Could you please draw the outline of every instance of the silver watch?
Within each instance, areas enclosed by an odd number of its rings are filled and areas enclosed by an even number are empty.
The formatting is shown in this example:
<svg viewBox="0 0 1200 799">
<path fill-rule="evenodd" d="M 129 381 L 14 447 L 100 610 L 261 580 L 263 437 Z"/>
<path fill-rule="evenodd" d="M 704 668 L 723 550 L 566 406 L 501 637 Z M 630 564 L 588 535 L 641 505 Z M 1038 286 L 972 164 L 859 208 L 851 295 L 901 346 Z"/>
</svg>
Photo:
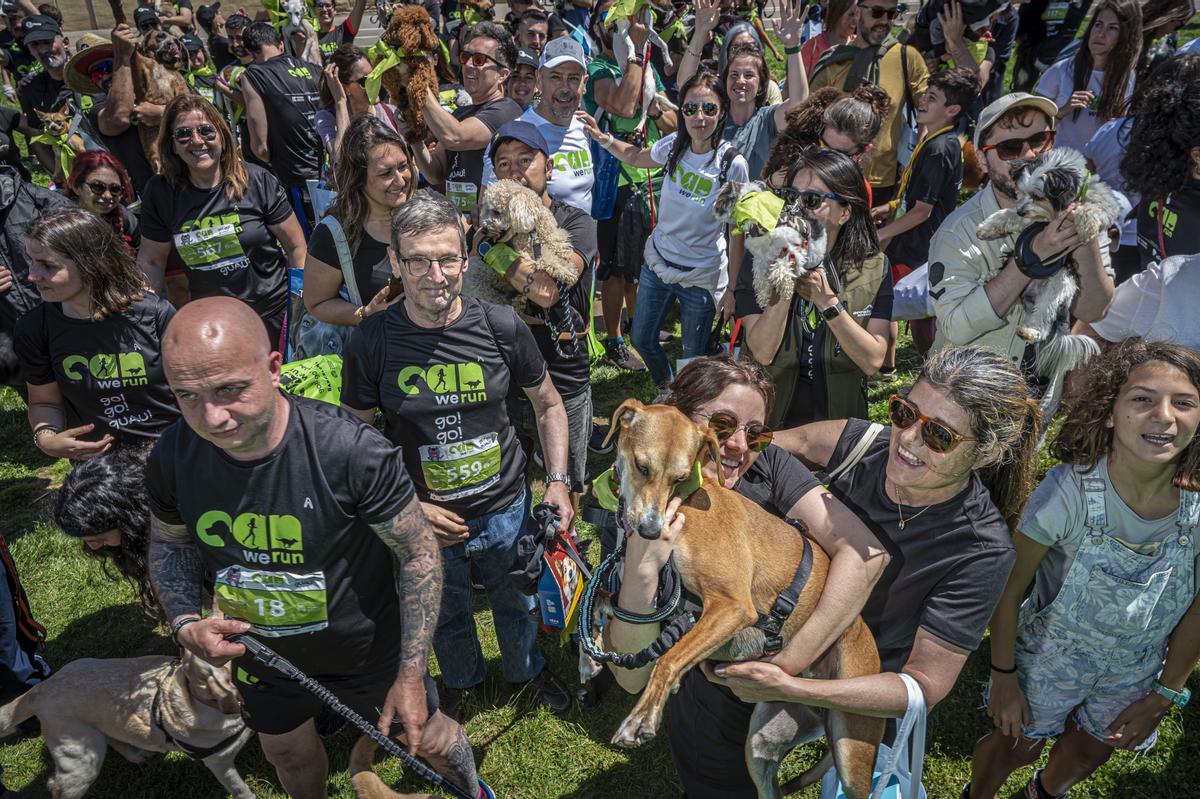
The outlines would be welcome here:
<svg viewBox="0 0 1200 799">
<path fill-rule="evenodd" d="M 560 482 L 567 486 L 569 490 L 571 487 L 571 481 L 570 476 L 566 473 L 547 473 L 545 480 L 547 486 L 552 482 Z"/>
</svg>

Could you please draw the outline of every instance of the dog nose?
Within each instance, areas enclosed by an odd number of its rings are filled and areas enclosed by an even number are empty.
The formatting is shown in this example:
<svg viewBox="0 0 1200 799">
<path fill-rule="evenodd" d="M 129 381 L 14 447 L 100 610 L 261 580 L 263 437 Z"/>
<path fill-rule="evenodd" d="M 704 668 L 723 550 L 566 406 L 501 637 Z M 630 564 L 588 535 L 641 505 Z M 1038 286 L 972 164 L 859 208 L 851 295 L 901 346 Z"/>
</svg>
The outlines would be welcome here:
<svg viewBox="0 0 1200 799">
<path fill-rule="evenodd" d="M 642 514 L 639 518 L 635 527 L 636 532 L 645 539 L 650 540 L 656 540 L 661 536 L 662 530 L 662 519 L 660 514 L 656 510 Z"/>
</svg>

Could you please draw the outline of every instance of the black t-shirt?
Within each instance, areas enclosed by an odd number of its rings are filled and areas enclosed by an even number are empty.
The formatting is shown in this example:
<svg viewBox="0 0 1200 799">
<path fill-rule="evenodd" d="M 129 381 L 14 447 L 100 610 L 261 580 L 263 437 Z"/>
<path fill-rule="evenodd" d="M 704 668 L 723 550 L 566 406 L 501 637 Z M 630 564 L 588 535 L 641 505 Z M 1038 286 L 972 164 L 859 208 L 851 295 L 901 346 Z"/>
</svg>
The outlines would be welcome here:
<svg viewBox="0 0 1200 799">
<path fill-rule="evenodd" d="M 884 671 L 897 671 L 906 661 L 919 627 L 952 645 L 967 650 L 974 650 L 980 642 L 1016 558 L 1010 531 L 976 473 L 960 494 L 915 516 L 919 509 L 909 509 L 904 530 L 899 530 L 897 506 L 885 494 L 884 479 L 889 453 L 890 428 L 883 429 L 858 465 L 834 480 L 829 489 L 866 524 L 892 558 L 872 592 L 861 615 L 875 635 Z M 833 467 L 842 462 L 867 429 L 868 421 L 850 419 L 828 464 Z"/>
<path fill-rule="evenodd" d="M 463 213 L 472 210 L 477 202 L 483 176 L 484 153 L 486 148 L 464 151 L 447 151 L 446 195 Z M 480 104 L 458 107 L 453 113 L 454 118 L 461 121 L 470 118 L 477 118 L 493 133 L 504 124 L 519 117 L 523 111 L 516 102 L 508 98 L 501 98 Z"/>
<path fill-rule="evenodd" d="M 17 93 L 22 112 L 28 120 L 31 127 L 41 130 L 43 123 L 34 110 L 52 111 L 61 107 L 65 101 L 72 99 L 75 93 L 67 87 L 63 80 L 56 79 L 44 70 L 29 76 L 18 85 Z"/>
<path fill-rule="evenodd" d="M 504 508 L 515 500 L 524 486 L 525 458 L 507 413 L 505 399 L 511 387 L 529 388 L 542 383 L 547 370 L 529 328 L 511 308 L 463 296 L 461 315 L 444 328 L 423 328 L 411 322 L 402 302 L 367 318 L 357 327 L 344 351 L 342 402 L 352 409 L 382 408 L 385 419 L 384 431 L 389 440 L 402 447 L 407 468 L 421 496 L 470 519 Z"/>
<path fill-rule="evenodd" d="M 260 626 L 274 626 L 267 638 L 272 648 L 311 676 L 348 676 L 375 672 L 398 657 L 401 626 L 391 552 L 369 525 L 392 519 L 413 500 L 413 490 L 398 452 L 377 431 L 328 403 L 288 395 L 289 416 L 284 440 L 268 455 L 256 461 L 238 461 L 198 435 L 182 420 L 163 433 L 146 466 L 151 511 L 166 524 L 185 525 L 196 540 L 207 577 L 216 579 L 215 593 L 224 612 Z"/>
<path fill-rule="evenodd" d="M 357 288 L 363 303 L 367 302 L 386 286 L 391 275 L 391 264 L 388 254 L 389 243 L 377 240 L 364 231 L 357 249 L 352 253 L 353 269 Z M 325 224 L 316 224 L 308 243 L 308 251 L 311 256 L 340 271 L 341 265 L 333 235 Z"/>
<path fill-rule="evenodd" d="M 135 192 L 140 196 L 144 194 L 147 182 L 155 174 L 153 168 L 147 159 L 141 143 L 136 124 L 132 124 L 123 132 L 115 136 L 107 136 L 100 131 L 98 115 L 106 100 L 104 95 L 93 97 L 93 106 L 85 113 L 85 120 L 89 127 L 89 131 L 125 168 L 128 173 Z"/>
<path fill-rule="evenodd" d="M 158 175 L 147 184 L 143 197 L 141 231 L 143 238 L 158 242 L 172 242 L 186 272 L 192 297 L 231 296 L 248 303 L 265 319 L 282 316 L 289 298 L 285 256 L 268 226 L 280 224 L 293 213 L 279 180 L 258 166 L 248 164 L 249 184 L 240 200 L 229 200 L 223 184 L 209 190 L 198 188 L 189 181 L 181 191 L 173 187 Z"/>
<path fill-rule="evenodd" d="M 31 176 L 21 160 L 19 148 L 13 136 L 20 124 L 22 117 L 21 111 L 5 106 L 0 106 L 0 161 L 13 167 L 21 176 L 27 182 L 31 181 Z"/>
<path fill-rule="evenodd" d="M 1189 189 L 1167 196 L 1165 206 L 1161 211 L 1162 232 L 1161 237 L 1165 252 L 1160 249 L 1159 220 L 1161 198 L 1144 196 L 1140 201 L 1137 211 L 1137 231 L 1139 251 L 1143 267 L 1171 256 L 1200 253 L 1200 180 L 1192 180 Z"/>
<path fill-rule="evenodd" d="M 280 55 L 262 64 L 251 64 L 240 79 L 253 87 L 263 101 L 268 129 L 268 147 L 271 154 L 271 169 L 285 187 L 302 187 L 306 180 L 318 178 L 323 159 L 323 146 L 314 126 L 314 116 L 320 105 L 317 79 L 320 73 L 320 67 L 288 55 Z"/>
<path fill-rule="evenodd" d="M 962 181 L 963 165 L 961 146 L 954 131 L 947 131 L 926 142 L 918 154 L 903 200 L 906 210 L 911 211 L 917 202 L 926 202 L 932 206 L 930 217 L 919 225 L 893 239 L 886 250 L 887 257 L 894 264 L 902 264 L 914 269 L 927 261 L 930 242 L 934 233 L 957 204 Z"/>
<path fill-rule="evenodd" d="M 584 270 L 576 283 L 570 287 L 567 297 L 572 313 L 575 331 L 585 332 L 590 319 L 591 270 L 597 254 L 595 222 L 588 213 L 554 199 L 549 208 L 557 223 L 569 236 L 572 247 L 584 262 Z M 589 358 L 587 343 L 580 337 L 574 356 L 561 357 L 552 343 L 550 329 L 546 324 L 530 326 L 538 348 L 546 362 L 553 382 L 561 397 L 573 397 L 590 388 Z M 527 303 L 526 313 L 536 318 L 545 318 L 544 310 L 532 303 Z"/>
<path fill-rule="evenodd" d="M 329 31 L 318 36 L 318 44 L 322 59 L 325 64 L 341 44 L 353 43 L 356 34 L 350 27 L 347 20 L 335 26 Z"/>
<path fill-rule="evenodd" d="M 208 50 L 215 67 L 219 71 L 229 64 L 234 63 L 237 59 L 230 50 L 228 37 L 223 36 L 211 36 L 208 40 Z"/>
<path fill-rule="evenodd" d="M 75 319 L 64 314 L 60 304 L 41 303 L 18 320 L 14 345 L 26 382 L 33 385 L 57 384 L 63 397 L 68 428 L 94 423 L 96 428 L 84 439 L 97 440 L 110 433 L 121 443 L 143 443 L 154 439 L 180 416 L 176 402 L 164 376 L 160 352 L 162 335 L 175 310 L 167 301 L 150 293 L 123 312 L 98 321 Z"/>
<path fill-rule="evenodd" d="M 15 80 L 19 80 L 27 75 L 42 71 L 44 68 L 39 60 L 33 57 L 22 42 L 17 40 L 11 30 L 0 31 L 0 46 L 9 53 L 9 64 L 6 69 Z"/>
</svg>

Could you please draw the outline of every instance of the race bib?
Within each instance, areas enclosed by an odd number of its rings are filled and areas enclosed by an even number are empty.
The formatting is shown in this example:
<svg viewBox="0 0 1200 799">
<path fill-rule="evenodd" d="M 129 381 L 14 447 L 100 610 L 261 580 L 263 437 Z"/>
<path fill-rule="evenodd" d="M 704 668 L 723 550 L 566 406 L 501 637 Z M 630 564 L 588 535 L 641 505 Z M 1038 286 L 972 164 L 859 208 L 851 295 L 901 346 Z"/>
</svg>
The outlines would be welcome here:
<svg viewBox="0 0 1200 799">
<path fill-rule="evenodd" d="M 501 462 L 498 434 L 493 432 L 473 439 L 444 445 L 430 445 L 419 447 L 422 475 L 433 500 L 452 500 L 476 494 L 498 482 Z"/>
<path fill-rule="evenodd" d="M 328 626 L 326 583 L 324 573 L 320 571 L 308 574 L 298 574 L 257 570 L 239 566 L 229 566 L 216 573 L 214 591 L 218 606 L 227 616 L 244 620 L 250 623 L 254 633 L 268 637 L 281 637 L 320 631 Z"/>
<path fill-rule="evenodd" d="M 249 262 L 238 238 L 238 227 L 229 223 L 210 227 L 199 228 L 174 235 L 174 242 L 181 259 L 187 267 L 201 271 L 218 270 L 224 275 L 249 266 Z"/>
<path fill-rule="evenodd" d="M 475 183 L 466 182 L 446 181 L 447 196 L 462 213 L 470 212 L 476 204 L 478 195 L 478 187 Z"/>
</svg>

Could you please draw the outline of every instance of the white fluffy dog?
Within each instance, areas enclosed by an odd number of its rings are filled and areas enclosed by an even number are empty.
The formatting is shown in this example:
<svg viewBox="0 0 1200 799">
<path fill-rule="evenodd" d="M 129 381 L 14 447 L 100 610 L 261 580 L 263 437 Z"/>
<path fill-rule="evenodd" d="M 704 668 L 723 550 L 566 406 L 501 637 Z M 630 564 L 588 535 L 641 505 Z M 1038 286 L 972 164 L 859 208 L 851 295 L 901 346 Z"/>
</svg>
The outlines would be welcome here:
<svg viewBox="0 0 1200 799">
<path fill-rule="evenodd" d="M 746 250 L 753 255 L 753 285 L 758 303 L 763 308 L 781 301 L 789 300 L 793 294 L 795 280 L 803 274 L 821 266 L 825 258 L 826 242 L 824 227 L 798 202 L 785 202 L 772 228 L 767 220 L 751 219 L 742 223 Z M 760 181 L 748 183 L 729 181 L 721 188 L 713 204 L 713 213 L 721 221 L 732 222 L 737 204 L 757 193 L 770 192 L 766 184 Z"/>
<path fill-rule="evenodd" d="M 283 8 L 288 18 L 281 32 L 286 53 L 319 66 L 322 62 L 317 34 L 311 23 L 306 18 L 306 6 L 304 0 L 288 0 Z M 293 35 L 298 38 L 301 33 L 305 36 L 305 42 L 303 48 L 297 51 Z"/>
<path fill-rule="evenodd" d="M 559 228 L 551 212 L 533 191 L 513 180 L 499 180 L 483 189 L 478 209 L 479 230 L 484 237 L 495 243 L 505 243 L 519 254 L 533 261 L 535 271 L 543 272 L 564 286 L 572 286 L 578 278 L 570 259 L 572 248 L 568 235 Z M 492 303 L 511 306 L 523 312 L 526 298 L 514 291 L 511 285 L 478 257 L 473 255 L 470 260 L 470 266 L 464 275 L 463 292 Z M 535 255 L 534 244 L 540 245 L 540 252 Z"/>
</svg>

